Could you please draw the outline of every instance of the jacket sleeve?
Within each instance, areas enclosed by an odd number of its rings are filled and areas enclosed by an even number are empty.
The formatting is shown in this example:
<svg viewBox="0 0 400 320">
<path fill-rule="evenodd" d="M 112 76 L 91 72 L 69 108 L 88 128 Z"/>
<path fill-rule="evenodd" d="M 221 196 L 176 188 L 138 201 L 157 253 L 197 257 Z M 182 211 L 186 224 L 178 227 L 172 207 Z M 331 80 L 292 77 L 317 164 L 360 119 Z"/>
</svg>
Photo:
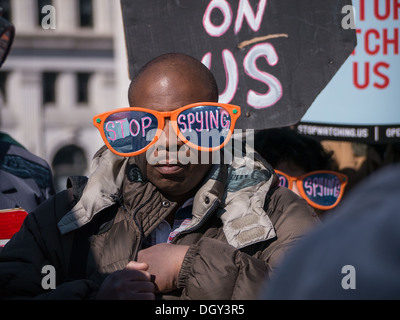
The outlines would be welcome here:
<svg viewBox="0 0 400 320">
<path fill-rule="evenodd" d="M 66 274 L 67 259 L 65 254 L 68 250 L 70 239 L 64 238 L 62 239 L 57 227 L 57 217 L 55 210 L 56 200 L 64 196 L 59 194 L 47 201 L 34 212 L 28 215 L 21 229 L 10 241 L 0 253 L 0 299 L 85 299 L 90 298 L 97 288 L 89 281 L 85 280 L 67 281 Z M 60 200 L 57 205 L 63 204 Z M 46 266 L 55 269 L 50 270 Z M 55 289 L 51 288 L 54 283 Z"/>
<path fill-rule="evenodd" d="M 286 252 L 296 244 L 306 232 L 320 221 L 306 202 L 287 189 L 279 188 L 270 199 L 266 212 L 275 226 L 277 237 L 258 245 L 261 249 L 251 255 L 235 248 L 222 240 L 207 238 L 203 238 L 196 244 L 191 245 L 186 255 L 181 268 L 177 286 L 183 289 L 183 298 L 199 300 L 208 299 L 231 300 L 257 299 L 261 287 L 279 265 Z"/>
<path fill-rule="evenodd" d="M 257 296 L 258 288 L 254 284 L 265 278 L 268 267 L 263 260 L 254 258 L 217 239 L 203 238 L 198 243 L 190 247 L 183 262 L 180 273 L 178 283 L 178 287 L 183 288 L 183 293 L 182 298 L 186 299 L 201 300 L 220 300 L 253 299 Z"/>
</svg>

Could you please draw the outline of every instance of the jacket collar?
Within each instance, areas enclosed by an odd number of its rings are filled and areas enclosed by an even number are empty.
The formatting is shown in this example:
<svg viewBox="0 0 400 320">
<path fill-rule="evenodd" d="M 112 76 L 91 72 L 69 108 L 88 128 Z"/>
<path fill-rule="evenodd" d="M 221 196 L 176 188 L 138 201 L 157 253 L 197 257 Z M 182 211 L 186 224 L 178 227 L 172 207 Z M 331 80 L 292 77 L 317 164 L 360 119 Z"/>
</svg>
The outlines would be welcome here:
<svg viewBox="0 0 400 320">
<path fill-rule="evenodd" d="M 193 206 L 193 217 L 188 229 L 194 228 L 204 220 L 209 213 L 215 212 L 223 223 L 223 229 L 228 242 L 236 248 L 240 248 L 275 237 L 275 233 L 272 223 L 263 210 L 266 195 L 270 188 L 275 182 L 272 168 L 267 164 L 258 158 L 256 153 L 251 153 L 241 158 L 234 159 L 233 163 L 229 165 L 213 165 L 201 188 L 196 193 Z M 136 165 L 134 160 L 117 156 L 107 149 L 103 148 L 95 155 L 92 165 L 92 169 L 86 186 L 79 201 L 60 221 L 58 225 L 62 235 L 80 228 L 90 222 L 96 214 L 114 204 L 121 194 L 124 185 L 128 185 L 126 180 L 130 175 L 130 200 L 137 208 L 145 205 L 152 209 L 150 214 L 144 214 L 144 211 L 136 213 L 141 222 L 145 237 L 147 236 L 161 219 L 165 218 L 176 205 L 175 203 L 166 204 L 167 199 L 162 196 L 151 183 L 146 182 L 139 169 L 135 171 L 128 170 Z"/>
<path fill-rule="evenodd" d="M 120 189 L 125 175 L 125 170 L 127 163 L 127 158 L 123 158 L 116 155 L 103 146 L 96 154 L 92 162 L 91 172 L 88 181 L 80 199 L 74 207 L 59 221 L 58 226 L 61 233 L 65 234 L 80 228 L 90 222 L 96 214 L 114 204 L 121 191 Z"/>
</svg>

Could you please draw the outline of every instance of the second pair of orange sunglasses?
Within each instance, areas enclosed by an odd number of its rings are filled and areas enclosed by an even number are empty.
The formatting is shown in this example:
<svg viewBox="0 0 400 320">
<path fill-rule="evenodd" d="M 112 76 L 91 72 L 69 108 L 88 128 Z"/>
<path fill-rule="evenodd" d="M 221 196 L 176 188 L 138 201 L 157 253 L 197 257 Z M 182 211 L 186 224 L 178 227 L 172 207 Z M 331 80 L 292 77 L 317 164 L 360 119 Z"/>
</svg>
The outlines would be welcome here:
<svg viewBox="0 0 400 320">
<path fill-rule="evenodd" d="M 226 145 L 232 135 L 237 120 L 241 114 L 241 110 L 239 106 L 221 103 L 205 102 L 187 105 L 170 112 L 160 112 L 145 108 L 123 108 L 103 113 L 94 117 L 93 122 L 100 133 L 104 142 L 109 149 L 116 154 L 125 157 L 131 157 L 142 153 L 146 151 L 158 140 L 162 133 L 165 125 L 165 118 L 170 119 L 171 125 L 178 138 L 190 147 L 202 151 L 214 151 L 219 149 Z"/>
<path fill-rule="evenodd" d="M 279 178 L 280 186 L 286 187 L 292 190 L 295 183 L 301 195 L 312 207 L 322 210 L 328 210 L 337 206 L 343 195 L 348 179 L 346 175 L 337 172 L 324 170 L 310 172 L 297 177 L 290 176 L 278 170 L 275 170 Z"/>
</svg>

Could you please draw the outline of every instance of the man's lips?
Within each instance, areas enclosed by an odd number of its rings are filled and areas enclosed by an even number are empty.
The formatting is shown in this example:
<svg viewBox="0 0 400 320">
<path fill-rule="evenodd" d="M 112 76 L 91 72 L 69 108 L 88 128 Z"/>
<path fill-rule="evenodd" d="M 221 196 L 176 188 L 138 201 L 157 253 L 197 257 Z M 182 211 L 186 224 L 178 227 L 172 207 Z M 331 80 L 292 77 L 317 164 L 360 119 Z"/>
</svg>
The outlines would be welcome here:
<svg viewBox="0 0 400 320">
<path fill-rule="evenodd" d="M 168 164 L 158 164 L 153 166 L 155 169 L 163 175 L 175 175 L 180 173 L 184 171 L 184 166 L 181 164 L 170 164 L 166 163 Z"/>
</svg>

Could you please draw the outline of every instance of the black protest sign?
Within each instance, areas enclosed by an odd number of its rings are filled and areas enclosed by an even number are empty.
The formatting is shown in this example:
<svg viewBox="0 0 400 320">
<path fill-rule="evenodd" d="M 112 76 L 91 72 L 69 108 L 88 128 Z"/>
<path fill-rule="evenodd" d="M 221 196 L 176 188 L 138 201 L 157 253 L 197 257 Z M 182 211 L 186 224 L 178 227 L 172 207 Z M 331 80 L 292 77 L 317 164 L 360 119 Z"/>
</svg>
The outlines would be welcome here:
<svg viewBox="0 0 400 320">
<path fill-rule="evenodd" d="M 343 6 L 351 5 L 351 0 L 207 0 L 121 0 L 125 28 L 130 74 L 132 78 L 146 62 L 164 53 L 175 52 L 186 53 L 202 61 L 215 74 L 220 90 L 220 102 L 236 104 L 242 107 L 242 117 L 238 120 L 237 127 L 245 129 L 261 129 L 291 125 L 299 122 L 303 115 L 354 49 L 356 41 L 354 30 L 342 28 L 342 21 L 346 18 L 342 11 Z"/>
</svg>

